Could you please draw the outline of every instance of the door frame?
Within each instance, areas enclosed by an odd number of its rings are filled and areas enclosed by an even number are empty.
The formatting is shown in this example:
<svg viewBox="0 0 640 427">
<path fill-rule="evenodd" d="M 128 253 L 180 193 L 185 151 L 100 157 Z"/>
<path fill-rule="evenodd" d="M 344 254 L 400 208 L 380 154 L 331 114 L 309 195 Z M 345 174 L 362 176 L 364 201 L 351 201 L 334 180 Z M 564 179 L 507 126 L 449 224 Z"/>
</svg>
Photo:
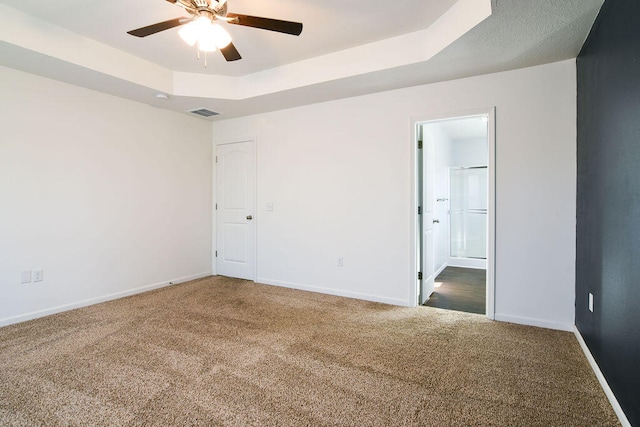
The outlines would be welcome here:
<svg viewBox="0 0 640 427">
<path fill-rule="evenodd" d="M 460 119 L 472 116 L 487 115 L 488 119 L 487 125 L 488 129 L 488 162 L 487 166 L 488 178 L 487 245 L 486 294 L 486 318 L 495 319 L 495 298 L 496 288 L 495 284 L 496 250 L 496 141 L 495 124 L 496 117 L 495 106 L 463 110 L 431 114 L 423 116 L 411 118 L 410 123 L 411 129 L 410 133 L 412 189 L 412 197 L 410 203 L 410 243 L 411 253 L 409 267 L 410 288 L 409 305 L 414 307 L 419 305 L 420 282 L 418 277 L 421 253 L 419 233 L 421 229 L 421 220 L 418 214 L 420 182 L 421 177 L 418 161 L 419 155 L 417 142 L 418 138 L 418 127 L 428 122 L 456 119 Z"/>
<path fill-rule="evenodd" d="M 216 208 L 217 198 L 217 164 L 218 146 L 239 143 L 252 142 L 252 148 L 254 176 L 254 186 L 255 190 L 253 199 L 255 213 L 253 214 L 254 218 L 255 239 L 253 259 L 254 263 L 252 282 L 256 282 L 258 275 L 258 227 L 259 215 L 257 215 L 258 209 L 257 199 L 258 193 L 257 146 L 257 138 L 249 136 L 245 138 L 238 138 L 213 142 L 212 159 L 212 207 L 212 235 L 211 246 L 212 250 L 211 254 L 212 258 L 212 275 L 217 275 L 217 261 L 216 257 L 217 243 L 217 212 Z"/>
</svg>

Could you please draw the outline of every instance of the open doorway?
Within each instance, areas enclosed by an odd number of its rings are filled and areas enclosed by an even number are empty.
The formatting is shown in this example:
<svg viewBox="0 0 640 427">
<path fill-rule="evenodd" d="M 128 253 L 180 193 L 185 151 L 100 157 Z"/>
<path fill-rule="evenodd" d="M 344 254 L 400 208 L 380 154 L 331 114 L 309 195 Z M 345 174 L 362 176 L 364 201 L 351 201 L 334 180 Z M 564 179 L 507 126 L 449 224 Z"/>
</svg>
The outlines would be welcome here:
<svg viewBox="0 0 640 427">
<path fill-rule="evenodd" d="M 493 109 L 482 113 L 459 115 L 415 122 L 416 148 L 416 198 L 418 214 L 416 219 L 418 280 L 417 287 L 418 304 L 448 309 L 484 314 L 490 318 L 494 318 L 494 261 L 495 235 L 494 218 L 495 194 Z"/>
</svg>

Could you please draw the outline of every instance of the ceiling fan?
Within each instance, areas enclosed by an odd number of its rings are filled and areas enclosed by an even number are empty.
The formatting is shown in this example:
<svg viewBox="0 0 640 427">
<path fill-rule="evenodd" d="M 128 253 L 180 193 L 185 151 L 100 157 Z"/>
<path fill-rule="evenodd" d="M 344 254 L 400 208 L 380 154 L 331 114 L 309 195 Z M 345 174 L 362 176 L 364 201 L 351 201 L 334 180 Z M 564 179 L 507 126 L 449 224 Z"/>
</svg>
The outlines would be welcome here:
<svg viewBox="0 0 640 427">
<path fill-rule="evenodd" d="M 187 24 L 180 32 L 180 35 L 187 44 L 192 45 L 198 44 L 198 51 L 213 51 L 217 47 L 227 61 L 235 61 L 243 58 L 231 41 L 231 38 L 222 27 L 213 23 L 218 20 L 231 24 L 263 29 L 298 36 L 302 32 L 303 24 L 301 23 L 227 12 L 227 0 L 165 0 L 181 7 L 189 13 L 190 17 L 177 18 L 129 31 L 128 34 L 138 37 L 145 37 L 169 29 Z M 202 37 L 203 33 L 210 34 L 210 38 Z"/>
</svg>

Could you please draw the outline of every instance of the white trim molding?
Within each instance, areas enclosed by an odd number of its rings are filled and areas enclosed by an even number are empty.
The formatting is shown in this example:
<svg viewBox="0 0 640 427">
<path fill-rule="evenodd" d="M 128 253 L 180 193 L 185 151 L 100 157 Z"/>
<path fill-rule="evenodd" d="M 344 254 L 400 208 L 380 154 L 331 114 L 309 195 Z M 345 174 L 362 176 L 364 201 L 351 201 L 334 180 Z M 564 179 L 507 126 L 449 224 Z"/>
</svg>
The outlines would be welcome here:
<svg viewBox="0 0 640 427">
<path fill-rule="evenodd" d="M 187 276 L 167 281 L 160 282 L 102 296 L 46 309 L 23 314 L 16 316 L 5 318 L 0 318 L 0 327 L 31 320 L 66 311 L 93 305 L 145 292 L 164 287 L 170 286 L 189 281 L 211 276 L 211 271 L 201 273 Z"/>
<path fill-rule="evenodd" d="M 348 291 L 312 285 L 288 282 L 264 278 L 258 278 L 256 283 L 287 288 L 330 295 L 381 303 L 404 307 L 411 307 L 411 303 L 409 301 L 393 298 L 384 297 L 376 295 Z"/>
<path fill-rule="evenodd" d="M 496 313 L 494 320 L 498 321 L 518 324 L 522 325 L 531 326 L 549 329 L 559 330 L 569 332 L 573 331 L 573 326 L 572 324 L 556 322 L 551 322 L 544 320 L 539 319 L 513 315 L 503 314 Z"/>
<path fill-rule="evenodd" d="M 574 324 L 573 331 L 587 359 L 607 397 L 620 421 L 623 427 L 632 427 L 606 380 L 584 340 L 576 326 Z"/>
</svg>

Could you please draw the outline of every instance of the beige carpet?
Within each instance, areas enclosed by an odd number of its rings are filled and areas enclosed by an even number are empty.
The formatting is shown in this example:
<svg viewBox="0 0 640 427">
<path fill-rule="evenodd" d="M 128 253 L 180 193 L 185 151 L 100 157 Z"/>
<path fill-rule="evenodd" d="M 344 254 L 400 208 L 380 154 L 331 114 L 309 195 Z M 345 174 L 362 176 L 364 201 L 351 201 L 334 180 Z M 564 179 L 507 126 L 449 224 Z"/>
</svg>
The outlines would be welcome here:
<svg viewBox="0 0 640 427">
<path fill-rule="evenodd" d="M 0 329 L 0 426 L 72 425 L 157 426 L 183 425 L 272 426 L 601 426 L 620 425 L 572 333 L 488 321 L 484 316 L 422 307 L 410 309 L 255 284 L 242 280 L 212 277 L 7 327 Z"/>
</svg>

